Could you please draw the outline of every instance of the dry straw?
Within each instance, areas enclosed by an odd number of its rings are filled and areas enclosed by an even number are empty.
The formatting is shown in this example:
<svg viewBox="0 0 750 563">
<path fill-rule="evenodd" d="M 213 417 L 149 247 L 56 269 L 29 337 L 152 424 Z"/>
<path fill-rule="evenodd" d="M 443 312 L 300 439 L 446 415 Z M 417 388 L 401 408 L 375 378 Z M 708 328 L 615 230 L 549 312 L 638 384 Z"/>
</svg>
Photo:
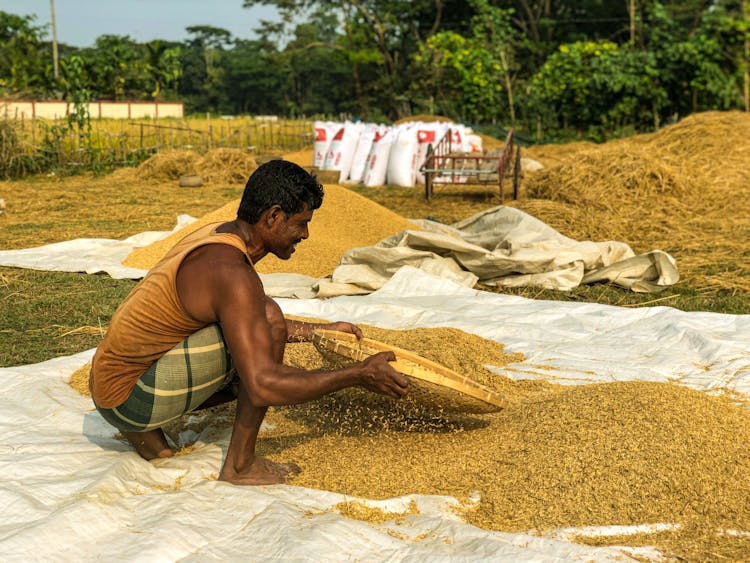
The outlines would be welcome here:
<svg viewBox="0 0 750 563">
<path fill-rule="evenodd" d="M 137 167 L 137 177 L 142 180 L 160 181 L 177 180 L 180 176 L 187 175 L 196 174 L 196 167 L 201 158 L 199 154 L 193 151 L 177 150 L 167 150 L 156 154 Z"/>
<path fill-rule="evenodd" d="M 581 144 L 561 146 L 558 153 L 553 146 L 529 149 L 528 154 L 548 165 L 543 171 L 528 174 L 525 183 L 525 199 L 516 205 L 573 238 L 581 240 L 618 240 L 630 243 L 639 253 L 658 248 L 674 254 L 684 278 L 698 290 L 748 290 L 750 267 L 735 258 L 745 250 L 745 242 L 750 232 L 747 220 L 750 213 L 750 114 L 739 112 L 708 112 L 693 115 L 656 133 L 609 142 L 602 145 Z"/>
<path fill-rule="evenodd" d="M 176 180 L 185 175 L 200 175 L 204 182 L 237 184 L 245 182 L 250 174 L 257 168 L 253 155 L 240 149 L 220 148 L 208 152 L 204 157 L 193 151 L 179 150 L 170 150 L 158 153 L 148 159 L 137 168 L 136 175 L 138 179 L 160 182 Z"/>
<path fill-rule="evenodd" d="M 205 157 L 198 161 L 194 169 L 204 182 L 237 184 L 246 182 L 248 177 L 257 167 L 255 159 L 250 153 L 238 149 L 220 148 L 208 152 Z"/>
</svg>

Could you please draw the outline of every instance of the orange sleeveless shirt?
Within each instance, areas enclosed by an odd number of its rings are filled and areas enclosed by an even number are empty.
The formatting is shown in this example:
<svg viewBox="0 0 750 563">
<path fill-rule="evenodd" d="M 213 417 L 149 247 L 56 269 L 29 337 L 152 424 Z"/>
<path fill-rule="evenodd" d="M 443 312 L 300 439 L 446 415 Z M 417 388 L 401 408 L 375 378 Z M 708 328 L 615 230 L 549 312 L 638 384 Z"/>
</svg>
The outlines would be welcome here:
<svg viewBox="0 0 750 563">
<path fill-rule="evenodd" d="M 246 247 L 241 238 L 234 234 L 214 232 L 221 223 L 214 223 L 205 226 L 188 235 L 176 244 L 148 273 L 120 305 L 112 318 L 104 339 L 98 347 L 92 362 L 89 385 L 92 397 L 98 406 L 105 408 L 113 408 L 123 403 L 129 396 L 137 381 L 149 367 L 182 340 L 209 324 L 193 318 L 185 311 L 178 297 L 176 287 L 176 276 L 179 268 L 186 256 L 198 247 L 210 244 L 227 244 L 240 250 L 251 264 Z"/>
</svg>

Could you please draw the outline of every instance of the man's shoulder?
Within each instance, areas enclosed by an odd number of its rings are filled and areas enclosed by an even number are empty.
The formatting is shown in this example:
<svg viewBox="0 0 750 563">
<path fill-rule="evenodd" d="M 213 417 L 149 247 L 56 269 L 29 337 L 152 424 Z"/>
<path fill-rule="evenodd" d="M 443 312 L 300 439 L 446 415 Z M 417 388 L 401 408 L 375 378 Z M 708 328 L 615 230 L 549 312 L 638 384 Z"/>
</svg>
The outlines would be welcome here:
<svg viewBox="0 0 750 563">
<path fill-rule="evenodd" d="M 196 248 L 187 255 L 180 266 L 180 270 L 191 269 L 194 273 L 209 274 L 214 274 L 226 272 L 236 273 L 245 272 L 257 275 L 244 252 L 236 246 L 222 243 L 217 241 L 206 244 Z"/>
</svg>

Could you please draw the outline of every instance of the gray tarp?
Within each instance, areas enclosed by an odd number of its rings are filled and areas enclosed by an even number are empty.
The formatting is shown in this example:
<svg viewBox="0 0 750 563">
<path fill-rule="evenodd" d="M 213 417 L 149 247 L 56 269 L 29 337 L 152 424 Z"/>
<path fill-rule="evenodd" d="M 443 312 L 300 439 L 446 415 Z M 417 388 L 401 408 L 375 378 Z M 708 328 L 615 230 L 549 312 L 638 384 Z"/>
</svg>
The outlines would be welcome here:
<svg viewBox="0 0 750 563">
<path fill-rule="evenodd" d="M 569 290 L 583 283 L 608 281 L 637 292 L 656 292 L 676 283 L 679 277 L 674 259 L 660 249 L 636 256 L 628 244 L 613 241 L 603 242 L 577 241 L 563 235 L 539 220 L 515 208 L 498 206 L 450 226 L 427 220 L 415 221 L 423 230 L 407 230 L 392 236 L 371 247 L 351 249 L 345 253 L 330 278 L 318 282 L 317 296 L 366 293 L 380 288 L 400 268 L 407 265 L 466 286 L 473 286 L 477 281 L 490 286 L 533 286 L 551 289 Z"/>
</svg>

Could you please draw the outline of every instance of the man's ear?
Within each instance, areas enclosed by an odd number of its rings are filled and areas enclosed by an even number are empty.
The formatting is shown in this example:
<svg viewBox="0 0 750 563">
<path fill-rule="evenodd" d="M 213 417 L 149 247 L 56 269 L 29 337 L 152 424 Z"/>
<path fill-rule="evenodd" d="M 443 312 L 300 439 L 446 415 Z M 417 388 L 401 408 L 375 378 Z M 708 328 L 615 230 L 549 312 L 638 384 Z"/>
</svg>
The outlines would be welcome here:
<svg viewBox="0 0 750 563">
<path fill-rule="evenodd" d="M 283 210 L 280 205 L 276 204 L 267 209 L 264 213 L 263 219 L 268 227 L 270 228 L 279 222 L 284 220 L 286 218 L 286 214 Z"/>
</svg>

